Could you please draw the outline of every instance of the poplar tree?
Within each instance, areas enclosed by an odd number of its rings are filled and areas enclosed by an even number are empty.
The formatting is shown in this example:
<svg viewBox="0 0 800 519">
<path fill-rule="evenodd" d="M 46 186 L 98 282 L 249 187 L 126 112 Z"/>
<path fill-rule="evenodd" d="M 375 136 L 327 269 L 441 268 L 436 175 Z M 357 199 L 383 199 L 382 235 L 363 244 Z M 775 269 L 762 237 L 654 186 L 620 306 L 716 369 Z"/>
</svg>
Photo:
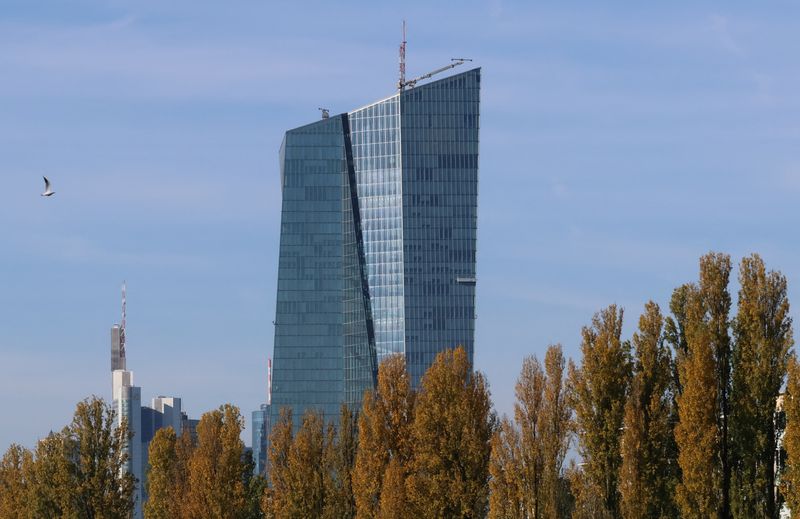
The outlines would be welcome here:
<svg viewBox="0 0 800 519">
<path fill-rule="evenodd" d="M 735 465 L 733 492 L 733 511 L 736 518 L 771 518 L 775 515 L 774 470 L 776 444 L 774 421 L 775 403 L 785 378 L 789 353 L 793 340 L 786 279 L 782 274 L 773 271 L 767 272 L 762 259 L 755 254 L 742 260 L 739 275 L 740 286 L 737 316 L 734 323 L 735 346 L 733 352 L 733 368 L 731 428 L 732 452 Z"/>
<path fill-rule="evenodd" d="M 525 497 L 523 493 L 520 470 L 522 463 L 521 444 L 519 431 L 513 422 L 504 416 L 493 435 L 489 472 L 490 472 L 489 487 L 490 492 L 489 503 L 489 519 L 525 519 L 523 504 Z"/>
<path fill-rule="evenodd" d="M 622 461 L 620 449 L 620 430 L 623 424 L 625 405 L 631 374 L 630 345 L 620 339 L 623 320 L 623 311 L 612 305 L 594 315 L 591 326 L 582 329 L 582 363 L 580 369 L 570 362 L 569 376 L 572 402 L 574 408 L 579 450 L 583 461 L 582 475 L 583 501 L 579 499 L 576 506 L 597 501 L 587 492 L 599 492 L 597 499 L 602 505 L 602 514 L 606 517 L 620 518 L 618 481 L 620 465 Z"/>
<path fill-rule="evenodd" d="M 72 510 L 82 517 L 127 518 L 133 509 L 134 478 L 124 468 L 127 461 L 126 445 L 131 437 L 125 424 L 118 428 L 115 423 L 115 412 L 101 399 L 93 397 L 81 402 L 77 405 L 73 420 L 62 439 L 64 448 L 62 452 L 66 458 L 68 485 Z"/>
<path fill-rule="evenodd" d="M 686 330 L 687 352 L 678 366 L 682 391 L 678 398 L 678 422 L 675 428 L 675 438 L 679 451 L 678 462 L 682 472 L 682 479 L 676 490 L 676 498 L 683 518 L 710 518 L 717 514 L 719 509 L 721 471 L 719 462 L 720 444 L 718 430 L 718 382 L 712 331 L 704 318 L 705 308 L 699 289 L 692 287 L 687 298 L 687 321 Z"/>
<path fill-rule="evenodd" d="M 401 355 L 393 355 L 383 360 L 379 366 L 377 390 L 365 393 L 358 421 L 358 438 L 359 444 L 352 479 L 353 490 L 356 506 L 356 517 L 360 519 L 369 519 L 380 517 L 381 499 L 385 475 L 391 461 L 396 458 L 392 476 L 395 486 L 400 485 L 400 479 L 405 484 L 413 451 L 413 442 L 411 428 L 414 412 L 416 394 L 411 387 L 410 377 L 406 369 L 405 358 Z"/>
<path fill-rule="evenodd" d="M 267 489 L 262 498 L 261 508 L 266 518 L 280 519 L 293 517 L 290 507 L 291 502 L 289 498 L 291 494 L 292 483 L 288 466 L 289 455 L 293 440 L 293 420 L 291 408 L 281 408 L 278 421 L 272 427 L 269 445 L 269 474 L 271 486 Z"/>
<path fill-rule="evenodd" d="M 197 427 L 197 444 L 189 461 L 189 485 L 187 498 L 188 512 L 191 517 L 213 517 L 221 519 L 238 519 L 247 512 L 246 491 L 244 484 L 247 468 L 243 458 L 244 446 L 240 438 L 244 423 L 237 407 L 226 403 L 218 409 L 203 414 Z"/>
<path fill-rule="evenodd" d="M 730 410 L 729 402 L 731 385 L 731 353 L 730 320 L 731 297 L 728 288 L 731 266 L 730 256 L 722 253 L 709 253 L 700 259 L 700 293 L 704 308 L 704 316 L 714 354 L 717 390 L 717 409 L 719 440 L 718 463 L 721 468 L 721 480 L 718 516 L 722 519 L 731 517 L 730 496 L 731 466 L 729 428 Z"/>
<path fill-rule="evenodd" d="M 354 468 L 357 445 L 356 430 L 357 425 L 355 416 L 346 405 L 342 403 L 338 429 L 330 423 L 328 427 L 324 458 L 324 470 L 325 504 L 323 512 L 323 519 L 350 519 L 355 517 L 355 503 L 352 486 L 352 473 Z"/>
<path fill-rule="evenodd" d="M 290 448 L 287 463 L 290 485 L 289 494 L 285 498 L 291 503 L 289 507 L 295 517 L 322 517 L 325 500 L 325 489 L 323 480 L 324 426 L 324 422 L 321 413 L 314 410 L 307 410 L 303 417 L 301 425 Z"/>
<path fill-rule="evenodd" d="M 786 389 L 783 402 L 786 419 L 786 427 L 783 439 L 783 445 L 787 456 L 785 469 L 781 476 L 780 492 L 790 510 L 795 511 L 800 511 L 800 363 L 795 356 L 791 355 L 788 362 L 788 373 Z"/>
<path fill-rule="evenodd" d="M 29 517 L 30 511 L 28 507 L 31 482 L 27 473 L 32 461 L 32 456 L 30 451 L 16 444 L 12 444 L 0 460 L 0 517 L 11 519 L 21 519 Z"/>
<path fill-rule="evenodd" d="M 71 452 L 67 448 L 68 429 L 64 429 L 57 433 L 51 432 L 44 438 L 38 441 L 34 453 L 34 460 L 30 466 L 30 470 L 26 471 L 30 482 L 30 488 L 28 508 L 33 517 L 69 517 L 77 514 L 71 498 L 73 489 L 72 485 Z M 127 474 L 131 486 L 130 499 L 133 499 L 133 476 Z M 121 461 L 127 461 L 127 453 L 123 452 L 121 456 Z"/>
<path fill-rule="evenodd" d="M 555 519 L 566 516 L 571 501 L 564 476 L 563 464 L 571 443 L 572 412 L 565 375 L 566 364 L 561 344 L 548 346 L 545 356 L 545 370 L 546 378 L 540 428 L 542 443 L 543 465 L 543 498 L 542 503 L 543 517 Z"/>
<path fill-rule="evenodd" d="M 408 498 L 416 517 L 442 517 L 483 518 L 488 510 L 488 488 L 490 445 L 495 423 L 487 385 L 483 375 L 472 370 L 465 351 L 462 347 L 439 352 L 434 362 L 422 378 L 421 387 L 414 412 L 412 470 L 407 482 Z"/>
<path fill-rule="evenodd" d="M 645 313 L 640 317 L 638 332 L 634 333 L 632 342 L 635 354 L 634 371 L 629 398 L 626 403 L 622 442 L 622 462 L 620 473 L 621 510 L 623 517 L 633 519 L 677 517 L 674 501 L 676 450 L 673 438 L 672 416 L 673 390 L 670 353 L 665 344 L 662 336 L 663 318 L 657 304 L 651 301 L 645 305 Z"/>
<path fill-rule="evenodd" d="M 190 435 L 186 433 L 178 437 L 172 427 L 166 427 L 158 430 L 150 443 L 148 453 L 148 461 L 150 466 L 147 479 L 147 489 L 148 499 L 144 504 L 144 515 L 146 519 L 179 519 L 188 517 L 184 504 L 185 498 L 188 494 L 188 465 L 192 448 Z"/>
<path fill-rule="evenodd" d="M 492 442 L 491 480 L 490 517 L 501 517 L 514 514 L 532 518 L 557 518 L 565 515 L 568 501 L 564 487 L 563 462 L 570 443 L 570 424 L 571 414 L 564 379 L 565 362 L 560 344 L 548 347 L 543 368 L 535 356 L 526 358 L 516 386 L 515 425 L 505 418 L 494 435 Z"/>
<path fill-rule="evenodd" d="M 678 487 L 677 498 L 683 514 L 696 514 L 698 510 L 710 506 L 720 519 L 730 518 L 730 496 L 731 460 L 729 430 L 731 377 L 730 296 L 728 286 L 731 269 L 731 261 L 728 255 L 713 252 L 700 257 L 700 283 L 685 288 L 684 321 L 683 325 L 687 352 L 683 358 L 677 354 L 681 396 L 678 400 L 679 424 L 676 429 L 676 440 L 680 449 L 679 464 L 682 474 L 682 484 Z M 692 385 L 691 394 L 686 397 L 687 383 Z M 716 424 L 713 431 L 707 429 L 710 421 Z M 702 443 L 705 452 L 698 450 Z"/>
<path fill-rule="evenodd" d="M 516 385 L 515 420 L 520 430 L 520 462 L 516 470 L 519 474 L 519 483 L 521 488 L 523 516 L 537 519 L 541 518 L 544 498 L 544 453 L 543 428 L 545 421 L 543 412 L 546 377 L 541 365 L 535 355 L 524 359 L 521 373 Z"/>
</svg>

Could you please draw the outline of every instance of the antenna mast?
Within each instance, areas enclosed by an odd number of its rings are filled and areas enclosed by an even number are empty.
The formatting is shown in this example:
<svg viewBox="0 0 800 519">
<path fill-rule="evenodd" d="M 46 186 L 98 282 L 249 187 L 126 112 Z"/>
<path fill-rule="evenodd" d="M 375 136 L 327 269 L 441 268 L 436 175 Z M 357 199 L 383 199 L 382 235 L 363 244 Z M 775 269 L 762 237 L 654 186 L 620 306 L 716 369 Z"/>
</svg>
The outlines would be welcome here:
<svg viewBox="0 0 800 519">
<path fill-rule="evenodd" d="M 272 379 L 272 365 L 271 358 L 268 358 L 268 369 L 267 392 L 267 405 L 271 405 L 271 401 Z"/>
<path fill-rule="evenodd" d="M 406 82 L 405 81 L 405 74 L 406 70 L 405 67 L 406 41 L 406 23 L 403 19 L 403 39 L 401 44 L 399 48 L 399 78 L 398 87 L 400 91 L 404 90 Z"/>
<path fill-rule="evenodd" d="M 123 361 L 123 365 L 124 367 L 126 334 L 125 335 L 126 321 L 126 283 L 127 282 L 123 281 L 122 290 L 122 316 L 120 328 L 120 357 Z"/>
</svg>

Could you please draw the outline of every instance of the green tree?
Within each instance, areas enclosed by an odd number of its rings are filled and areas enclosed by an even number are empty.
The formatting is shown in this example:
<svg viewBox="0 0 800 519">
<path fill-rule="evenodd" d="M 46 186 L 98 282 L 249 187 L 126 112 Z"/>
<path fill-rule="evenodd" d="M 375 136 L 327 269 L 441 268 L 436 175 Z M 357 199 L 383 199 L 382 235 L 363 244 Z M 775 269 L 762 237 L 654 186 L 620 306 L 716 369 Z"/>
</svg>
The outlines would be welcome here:
<svg viewBox="0 0 800 519">
<path fill-rule="evenodd" d="M 621 510 L 623 517 L 633 519 L 676 517 L 677 513 L 674 502 L 674 488 L 678 480 L 674 469 L 677 461 L 673 435 L 672 418 L 673 390 L 670 353 L 662 338 L 663 319 L 658 305 L 652 301 L 645 304 L 645 312 L 640 318 L 638 332 L 634 334 L 632 343 L 635 351 L 634 371 L 629 398 L 626 403 L 622 443 L 622 462 L 620 473 Z"/>
<path fill-rule="evenodd" d="M 491 440 L 495 424 L 488 388 L 483 375 L 472 370 L 465 351 L 461 346 L 454 350 L 446 350 L 438 354 L 434 363 L 423 376 L 414 414 L 413 437 L 414 453 L 411 472 L 407 484 L 408 498 L 416 516 L 437 517 L 483 518 L 488 510 L 488 483 Z"/>
<path fill-rule="evenodd" d="M 623 310 L 611 305 L 594 316 L 590 327 L 584 327 L 582 331 L 582 364 L 579 370 L 570 362 L 569 377 L 580 453 L 583 459 L 581 482 L 582 496 L 578 501 L 581 508 L 587 503 L 601 502 L 604 517 L 620 517 L 618 481 L 621 458 L 619 432 L 623 424 L 626 398 L 631 376 L 630 345 L 620 339 L 623 320 Z M 601 492 L 597 499 L 587 493 Z"/>
<path fill-rule="evenodd" d="M 29 517 L 30 513 L 29 507 L 30 481 L 27 473 L 32 462 L 32 455 L 30 451 L 16 444 L 12 444 L 0 460 L 0 517 L 11 519 L 21 519 Z"/>
<path fill-rule="evenodd" d="M 357 423 L 354 415 L 344 403 L 341 407 L 338 429 L 329 423 L 323 465 L 324 467 L 325 504 L 323 512 L 323 519 L 351 519 L 355 517 L 355 502 L 352 486 L 352 474 L 354 467 L 357 447 L 356 434 Z"/>
<path fill-rule="evenodd" d="M 800 510 L 800 363 L 795 356 L 791 354 L 788 364 L 788 373 L 786 389 L 783 402 L 786 416 L 786 427 L 783 442 L 787 457 L 785 470 L 781 476 L 780 490 L 783 497 L 790 510 L 794 512 Z"/>
<path fill-rule="evenodd" d="M 733 511 L 736 518 L 771 518 L 775 516 L 774 471 L 776 445 L 773 415 L 776 400 L 785 379 L 789 352 L 793 342 L 786 278 L 778 272 L 767 272 L 761 258 L 755 254 L 742 260 L 739 275 L 740 286 L 737 317 L 734 322 L 733 379 L 732 387 L 731 428 L 732 457 L 735 461 L 733 493 Z"/>
<path fill-rule="evenodd" d="M 352 479 L 353 490 L 356 506 L 356 517 L 360 519 L 371 519 L 380 517 L 382 488 L 385 475 L 391 460 L 397 458 L 393 475 L 395 483 L 401 476 L 404 481 L 409 468 L 413 450 L 413 443 L 411 430 L 416 396 L 411 387 L 411 381 L 402 355 L 393 355 L 382 361 L 379 367 L 377 390 L 365 393 L 358 421 L 358 439 L 359 443 Z"/>
<path fill-rule="evenodd" d="M 244 423 L 237 407 L 226 403 L 217 410 L 204 413 L 197 427 L 197 444 L 189 461 L 188 493 L 186 497 L 189 517 L 212 517 L 222 519 L 237 519 L 242 517 L 248 512 L 245 483 L 247 475 L 247 466 L 244 460 L 244 446 L 240 438 Z"/>
</svg>

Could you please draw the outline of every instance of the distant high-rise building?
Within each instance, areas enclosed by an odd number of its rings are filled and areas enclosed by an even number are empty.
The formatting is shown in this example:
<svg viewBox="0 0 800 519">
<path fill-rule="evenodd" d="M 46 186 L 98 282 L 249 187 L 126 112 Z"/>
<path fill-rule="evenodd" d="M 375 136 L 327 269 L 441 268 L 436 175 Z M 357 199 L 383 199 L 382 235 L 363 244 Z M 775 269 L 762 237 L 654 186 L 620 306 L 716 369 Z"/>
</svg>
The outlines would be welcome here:
<svg viewBox="0 0 800 519">
<path fill-rule="evenodd" d="M 292 408 L 296 424 L 307 408 L 320 409 L 328 420 L 336 420 L 341 402 L 358 408 L 364 391 L 375 386 L 378 362 L 390 354 L 403 354 L 415 386 L 441 350 L 461 345 L 472 361 L 474 346 L 480 69 L 476 69 L 411 88 L 351 112 L 333 116 L 323 111 L 323 119 L 287 132 L 280 149 L 282 207 L 274 350 L 275 367 L 271 416 L 274 424 L 282 407 Z"/>
<path fill-rule="evenodd" d="M 141 388 L 133 385 L 133 372 L 126 369 L 125 344 L 126 300 L 125 287 L 123 283 L 122 296 L 122 317 L 121 324 L 113 326 L 111 330 L 112 405 L 116 413 L 116 423 L 119 427 L 124 419 L 132 436 L 124 448 L 129 455 L 126 470 L 136 478 L 133 519 L 143 519 L 143 505 L 147 498 L 146 491 L 146 479 L 149 468 L 148 455 L 149 445 L 158 429 L 171 426 L 179 436 L 186 428 L 191 428 L 190 434 L 194 436 L 197 420 L 190 420 L 182 410 L 181 398 L 161 396 L 152 399 L 152 407 L 141 406 Z"/>
<path fill-rule="evenodd" d="M 261 404 L 260 409 L 252 412 L 252 451 L 254 463 L 254 474 L 263 474 L 267 471 L 268 461 L 269 438 L 270 426 L 270 414 L 272 379 L 272 361 L 268 358 L 266 404 Z"/>
<path fill-rule="evenodd" d="M 124 355 L 124 351 L 121 347 L 121 341 L 120 326 L 116 324 L 111 327 L 111 370 L 126 370 L 126 359 Z"/>
<path fill-rule="evenodd" d="M 266 470 L 268 451 L 268 436 L 270 417 L 270 406 L 267 404 L 261 404 L 260 409 L 252 412 L 252 449 L 254 465 L 254 474 L 264 474 Z"/>
<path fill-rule="evenodd" d="M 114 370 L 112 374 L 112 406 L 116 413 L 117 426 L 121 425 L 124 420 L 132 437 L 125 447 L 129 457 L 127 464 L 127 471 L 133 475 L 137 482 L 134 494 L 134 519 L 141 519 L 143 499 L 142 488 L 142 483 L 144 477 L 141 439 L 142 429 L 141 419 L 142 415 L 141 396 L 141 388 L 133 385 L 133 372 L 124 370 Z"/>
</svg>

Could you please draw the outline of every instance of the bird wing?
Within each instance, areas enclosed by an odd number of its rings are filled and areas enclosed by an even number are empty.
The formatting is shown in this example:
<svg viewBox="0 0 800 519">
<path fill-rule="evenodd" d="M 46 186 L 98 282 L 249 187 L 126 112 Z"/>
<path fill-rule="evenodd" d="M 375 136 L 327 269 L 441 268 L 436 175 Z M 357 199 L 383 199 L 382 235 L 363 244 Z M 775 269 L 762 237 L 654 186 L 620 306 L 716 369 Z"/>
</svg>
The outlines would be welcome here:
<svg viewBox="0 0 800 519">
<path fill-rule="evenodd" d="M 43 177 L 45 184 L 45 190 L 46 192 L 50 190 L 50 183 L 46 176 L 45 178 L 43 175 Z"/>
</svg>

